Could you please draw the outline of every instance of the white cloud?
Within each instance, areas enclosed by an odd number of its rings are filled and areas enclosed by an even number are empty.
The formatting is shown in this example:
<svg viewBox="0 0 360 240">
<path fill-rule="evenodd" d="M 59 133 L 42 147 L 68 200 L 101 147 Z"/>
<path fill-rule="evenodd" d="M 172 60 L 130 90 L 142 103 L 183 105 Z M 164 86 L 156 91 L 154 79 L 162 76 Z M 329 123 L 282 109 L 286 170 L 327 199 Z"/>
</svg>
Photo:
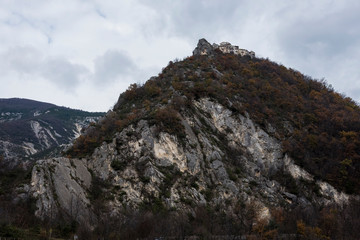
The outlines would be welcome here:
<svg viewBox="0 0 360 240">
<path fill-rule="evenodd" d="M 0 97 L 25 97 L 88 110 L 106 110 L 113 105 L 119 95 L 132 82 L 143 82 L 152 75 L 156 75 L 169 61 L 190 55 L 199 38 L 205 37 L 210 42 L 228 41 L 241 47 L 256 51 L 257 56 L 266 57 L 318 78 L 324 77 L 337 89 L 360 100 L 359 64 L 360 34 L 359 23 L 360 2 L 355 0 L 334 1 L 330 0 L 297 0 L 293 1 L 281 0 L 270 1 L 230 0 L 200 0 L 196 1 L 188 0 L 181 1 L 161 0 L 148 1 L 144 0 L 125 0 L 120 2 L 108 0 L 66 0 L 62 1 L 24 0 L 3 1 L 0 7 L 0 64 L 1 82 Z"/>
<path fill-rule="evenodd" d="M 40 65 L 42 64 L 43 58 L 41 52 L 32 47 L 26 46 L 21 47 L 13 47 L 4 53 L 0 55 L 0 62 L 2 67 L 2 71 L 9 70 L 16 72 L 20 74 L 31 74 L 39 71 Z"/>
</svg>

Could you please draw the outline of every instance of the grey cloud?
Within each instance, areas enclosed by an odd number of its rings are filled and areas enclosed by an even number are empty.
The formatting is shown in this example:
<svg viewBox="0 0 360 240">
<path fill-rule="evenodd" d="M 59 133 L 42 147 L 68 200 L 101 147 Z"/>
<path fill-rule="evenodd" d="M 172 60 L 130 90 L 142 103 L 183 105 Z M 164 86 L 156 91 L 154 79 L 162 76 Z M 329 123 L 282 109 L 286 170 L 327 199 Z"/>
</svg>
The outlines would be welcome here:
<svg viewBox="0 0 360 240">
<path fill-rule="evenodd" d="M 132 79 L 133 80 L 143 75 L 141 71 L 139 71 L 136 65 L 126 53 L 115 50 L 109 50 L 94 60 L 94 72 L 90 72 L 88 68 L 80 64 L 76 64 L 63 57 L 57 56 L 52 56 L 44 57 L 42 53 L 36 49 L 28 46 L 23 47 L 16 47 L 12 48 L 0 55 L 0 72 L 5 73 L 10 71 L 20 75 L 27 75 L 28 77 L 22 79 L 24 80 L 29 79 L 42 78 L 49 82 L 53 83 L 61 89 L 70 92 L 74 92 L 79 85 L 84 82 L 93 80 L 96 85 L 105 87 L 110 85 L 122 78 L 122 82 L 127 82 Z"/>
<path fill-rule="evenodd" d="M 334 13 L 322 16 L 323 17 L 314 16 L 314 18 L 294 21 L 289 25 L 284 24 L 284 28 L 279 31 L 279 42 L 287 52 L 306 58 L 307 54 L 316 53 L 328 57 L 340 55 L 350 52 L 353 45 L 359 45 L 360 30 L 359 27 L 359 15 L 360 7 L 356 7 L 342 12 Z"/>
<path fill-rule="evenodd" d="M 26 75 L 30 77 L 21 79 L 25 79 L 42 78 L 55 84 L 62 89 L 68 91 L 74 91 L 84 76 L 89 72 L 86 67 L 78 64 L 74 64 L 62 57 L 44 57 L 42 53 L 33 47 L 26 46 L 22 47 L 16 47 L 12 48 L 0 55 L 0 63 L 2 67 L 1 72 L 5 73 L 9 71 L 19 75 Z"/>
<path fill-rule="evenodd" d="M 100 84 L 104 83 L 109 84 L 116 80 L 120 76 L 126 77 L 125 76 L 136 72 L 137 68 L 134 62 L 128 57 L 126 53 L 115 50 L 108 50 L 104 55 L 97 57 L 94 61 L 94 79 L 96 83 Z"/>
<path fill-rule="evenodd" d="M 236 24 L 244 20 L 247 14 L 246 12 L 239 14 L 239 8 L 246 3 L 242 1 L 227 0 L 221 1 L 198 1 L 186 0 L 177 2 L 171 1 L 151 1 L 141 0 L 140 2 L 145 5 L 154 9 L 158 12 L 161 17 L 162 24 L 167 23 L 166 28 L 162 29 L 168 34 L 169 34 L 181 37 L 185 37 L 192 41 L 196 41 L 199 37 L 211 37 L 218 34 L 223 30 L 231 31 L 236 29 Z"/>
<path fill-rule="evenodd" d="M 37 72 L 41 64 L 43 57 L 39 51 L 34 48 L 27 46 L 23 46 L 21 47 L 14 47 L 8 50 L 4 53 L 0 55 L 1 66 L 3 67 L 3 71 L 10 70 L 17 72 L 21 74 L 28 74 L 32 73 Z"/>
<path fill-rule="evenodd" d="M 78 64 L 74 64 L 63 58 L 59 57 L 52 57 L 44 61 L 41 73 L 43 77 L 51 81 L 60 87 L 67 90 L 75 90 L 79 83 L 80 83 L 83 76 L 88 73 L 88 69 L 83 66 Z"/>
</svg>

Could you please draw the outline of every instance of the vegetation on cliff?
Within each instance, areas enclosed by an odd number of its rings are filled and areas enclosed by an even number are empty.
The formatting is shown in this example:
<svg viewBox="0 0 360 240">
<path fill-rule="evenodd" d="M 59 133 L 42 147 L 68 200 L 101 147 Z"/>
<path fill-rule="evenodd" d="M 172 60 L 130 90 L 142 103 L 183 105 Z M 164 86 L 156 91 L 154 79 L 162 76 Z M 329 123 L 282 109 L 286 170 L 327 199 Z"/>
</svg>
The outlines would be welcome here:
<svg viewBox="0 0 360 240">
<path fill-rule="evenodd" d="M 181 136 L 183 132 L 177 112 L 181 112 L 185 108 L 191 108 L 193 99 L 208 97 L 230 108 L 234 113 L 249 114 L 253 120 L 282 142 L 284 152 L 288 153 L 296 162 L 299 166 L 303 167 L 317 178 L 325 180 L 340 189 L 350 193 L 359 193 L 360 187 L 359 175 L 360 161 L 360 108 L 353 100 L 338 93 L 324 80 L 316 80 L 302 74 L 296 70 L 290 69 L 266 59 L 252 58 L 218 52 L 212 56 L 191 56 L 182 61 L 170 62 L 166 68 L 156 77 L 150 79 L 143 85 L 132 84 L 127 91 L 121 94 L 118 101 L 113 110 L 109 112 L 104 120 L 91 126 L 84 135 L 77 139 L 68 155 L 74 157 L 80 157 L 88 155 L 104 141 L 110 141 L 115 133 L 132 123 L 144 118 L 159 126 L 161 130 Z"/>
</svg>

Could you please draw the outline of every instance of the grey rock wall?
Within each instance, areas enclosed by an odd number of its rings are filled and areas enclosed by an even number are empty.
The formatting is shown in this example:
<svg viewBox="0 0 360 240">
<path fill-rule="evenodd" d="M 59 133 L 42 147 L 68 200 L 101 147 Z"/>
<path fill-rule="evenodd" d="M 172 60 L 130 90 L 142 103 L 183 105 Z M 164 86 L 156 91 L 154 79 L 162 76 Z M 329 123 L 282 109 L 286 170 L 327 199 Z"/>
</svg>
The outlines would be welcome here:
<svg viewBox="0 0 360 240">
<path fill-rule="evenodd" d="M 38 217 L 50 216 L 53 209 L 59 209 L 81 221 L 92 217 L 94 209 L 87 192 L 91 184 L 91 177 L 89 170 L 96 176 L 109 183 L 111 187 L 107 193 L 111 196 L 105 203 L 113 214 L 120 214 L 123 208 L 135 208 L 154 199 L 159 199 L 166 207 L 189 212 L 195 205 L 208 204 L 213 206 L 220 205 L 230 212 L 239 199 L 248 203 L 255 203 L 259 210 L 257 214 L 258 218 L 270 219 L 269 207 L 297 204 L 306 206 L 312 202 L 326 204 L 334 202 L 341 204 L 347 201 L 349 197 L 343 193 L 339 193 L 327 183 L 314 181 L 313 176 L 295 164 L 291 158 L 283 153 L 280 142 L 257 125 L 246 115 L 235 114 L 224 106 L 209 99 L 205 98 L 193 102 L 194 110 L 184 111 L 181 116 L 186 138 L 181 139 L 174 135 L 159 131 L 145 120 L 129 126 L 116 134 L 111 143 L 103 143 L 90 157 L 81 160 L 75 159 L 59 158 L 38 161 L 33 170 L 32 185 L 33 195 L 37 197 Z M 273 178 L 278 174 L 286 174 L 292 177 L 299 186 L 300 192 L 296 195 L 292 193 Z M 314 194 L 309 186 L 317 184 L 321 194 Z M 113 167 L 115 162 L 117 167 Z"/>
</svg>

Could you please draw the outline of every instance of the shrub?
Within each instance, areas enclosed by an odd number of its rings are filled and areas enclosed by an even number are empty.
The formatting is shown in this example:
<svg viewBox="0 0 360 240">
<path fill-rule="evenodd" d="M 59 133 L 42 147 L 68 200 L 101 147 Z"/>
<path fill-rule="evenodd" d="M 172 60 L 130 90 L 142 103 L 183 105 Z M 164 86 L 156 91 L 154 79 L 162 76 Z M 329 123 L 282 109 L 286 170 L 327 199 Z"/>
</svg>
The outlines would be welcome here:
<svg viewBox="0 0 360 240">
<path fill-rule="evenodd" d="M 180 117 L 178 112 L 174 110 L 171 106 L 167 106 L 167 107 L 157 110 L 155 114 L 154 118 L 157 124 L 161 127 L 161 131 L 163 131 L 176 135 L 181 138 L 185 137 L 184 128 L 184 126 L 182 125 Z"/>
<path fill-rule="evenodd" d="M 111 164 L 111 167 L 116 171 L 123 171 L 125 169 L 126 165 L 126 163 L 122 162 L 121 162 L 118 160 L 113 160 Z"/>
</svg>

